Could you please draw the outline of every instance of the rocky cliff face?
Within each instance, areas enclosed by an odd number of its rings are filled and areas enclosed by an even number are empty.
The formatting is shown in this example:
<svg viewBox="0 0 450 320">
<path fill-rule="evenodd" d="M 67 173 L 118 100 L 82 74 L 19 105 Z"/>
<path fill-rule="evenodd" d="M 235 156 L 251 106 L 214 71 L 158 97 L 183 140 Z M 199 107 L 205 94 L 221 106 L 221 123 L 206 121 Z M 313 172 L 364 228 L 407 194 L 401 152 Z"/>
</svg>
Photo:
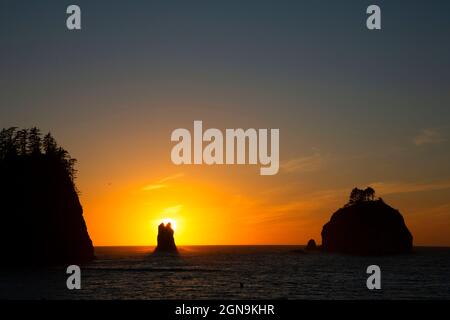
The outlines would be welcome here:
<svg viewBox="0 0 450 320">
<path fill-rule="evenodd" d="M 322 235 L 322 250 L 330 252 L 338 252 L 350 254 L 365 255 L 378 255 L 406 253 L 412 250 L 413 237 L 408 229 L 400 212 L 386 204 L 381 200 L 363 201 L 352 204 L 340 209 L 333 214 L 329 222 L 323 226 Z"/>
<path fill-rule="evenodd" d="M 177 252 L 177 248 L 175 244 L 174 237 L 174 231 L 172 228 L 170 223 L 165 224 L 161 223 L 158 228 L 157 245 L 155 252 L 169 252 L 175 253 Z"/>
<path fill-rule="evenodd" d="M 71 264 L 87 262 L 94 258 L 94 252 L 92 242 L 87 231 L 82 209 L 74 184 L 66 169 L 61 164 L 59 160 L 43 154 L 38 155 L 16 156 L 4 159 L 0 163 L 0 211 L 1 223 L 0 240 L 2 244 L 2 252 L 0 256 L 1 264 L 6 265 L 12 264 L 25 266 L 34 265 L 63 264 Z"/>
</svg>

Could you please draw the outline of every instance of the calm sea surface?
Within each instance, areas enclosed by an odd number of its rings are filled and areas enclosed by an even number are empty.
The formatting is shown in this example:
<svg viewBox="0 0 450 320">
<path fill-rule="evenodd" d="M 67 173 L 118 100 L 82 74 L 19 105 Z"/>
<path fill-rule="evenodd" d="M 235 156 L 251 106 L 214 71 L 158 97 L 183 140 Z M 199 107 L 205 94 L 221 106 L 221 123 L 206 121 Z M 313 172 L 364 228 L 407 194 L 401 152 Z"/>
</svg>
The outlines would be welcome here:
<svg viewBox="0 0 450 320">
<path fill-rule="evenodd" d="M 96 247 L 97 260 L 87 265 L 82 266 L 82 289 L 70 291 L 66 288 L 66 278 L 65 269 L 59 268 L 48 270 L 27 269 L 0 270 L 0 298 L 5 299 L 205 299 L 422 299 L 450 299 L 450 248 L 416 248 L 415 253 L 408 255 L 381 257 L 357 257 L 344 255 L 316 253 L 305 254 L 293 252 L 300 247 L 286 246 L 181 246 L 179 256 L 152 256 L 153 247 Z M 382 290 L 369 291 L 366 286 L 366 267 L 373 264 L 379 265 L 382 272 Z"/>
</svg>

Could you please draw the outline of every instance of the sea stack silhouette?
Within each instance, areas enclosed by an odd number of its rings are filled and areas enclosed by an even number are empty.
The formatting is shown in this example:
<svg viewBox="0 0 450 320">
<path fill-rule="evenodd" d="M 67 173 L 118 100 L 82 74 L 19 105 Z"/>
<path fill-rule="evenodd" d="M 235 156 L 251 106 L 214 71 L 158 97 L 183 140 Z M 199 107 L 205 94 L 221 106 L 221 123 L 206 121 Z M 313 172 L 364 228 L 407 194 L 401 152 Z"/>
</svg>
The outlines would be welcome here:
<svg viewBox="0 0 450 320">
<path fill-rule="evenodd" d="M 174 230 L 173 230 L 170 222 L 165 225 L 162 222 L 158 227 L 157 246 L 155 250 L 155 253 L 176 253 L 178 252 L 174 239 Z"/>
<path fill-rule="evenodd" d="M 318 250 L 318 248 L 314 239 L 310 239 L 307 244 L 305 249 L 308 251 L 313 251 Z"/>
<path fill-rule="evenodd" d="M 358 255 L 383 255 L 408 253 L 412 251 L 413 243 L 413 237 L 408 229 L 400 212 L 386 204 L 381 198 L 375 200 L 375 191 L 370 187 L 364 190 L 358 189 L 353 189 L 350 196 L 350 201 L 342 208 L 336 211 L 332 216 L 329 222 L 324 225 L 322 231 L 322 250 L 329 252 L 335 252 Z"/>
<path fill-rule="evenodd" d="M 57 145 L 53 137 L 49 134 L 42 138 L 38 128 L 19 130 L 15 127 L 0 131 L 0 209 L 2 228 L 0 235 L 0 242 L 2 246 L 0 257 L 1 266 L 15 265 L 26 266 L 36 265 L 73 264 L 78 264 L 90 261 L 94 258 L 94 249 L 86 227 L 82 209 L 74 182 L 75 176 L 75 159 L 72 159 L 67 151 Z"/>
</svg>

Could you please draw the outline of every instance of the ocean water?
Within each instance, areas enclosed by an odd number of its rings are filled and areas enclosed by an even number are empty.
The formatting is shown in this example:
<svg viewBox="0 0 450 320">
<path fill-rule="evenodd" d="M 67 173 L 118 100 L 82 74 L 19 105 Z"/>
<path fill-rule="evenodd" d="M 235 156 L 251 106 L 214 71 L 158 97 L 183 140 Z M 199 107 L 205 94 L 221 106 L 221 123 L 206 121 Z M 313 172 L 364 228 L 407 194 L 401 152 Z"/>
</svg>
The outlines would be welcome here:
<svg viewBox="0 0 450 320">
<path fill-rule="evenodd" d="M 450 248 L 415 248 L 415 252 L 407 255 L 380 257 L 359 257 L 336 254 L 313 253 L 303 254 L 294 251 L 302 247 L 288 246 L 187 246 L 180 248 L 179 255 L 158 256 L 152 255 L 153 247 L 96 247 L 96 261 L 81 267 L 81 290 L 68 290 L 66 286 L 65 268 L 38 269 L 0 269 L 0 299 L 6 299 L 450 299 Z M 366 286 L 366 267 L 373 264 L 380 265 L 382 290 L 368 290 Z"/>
</svg>

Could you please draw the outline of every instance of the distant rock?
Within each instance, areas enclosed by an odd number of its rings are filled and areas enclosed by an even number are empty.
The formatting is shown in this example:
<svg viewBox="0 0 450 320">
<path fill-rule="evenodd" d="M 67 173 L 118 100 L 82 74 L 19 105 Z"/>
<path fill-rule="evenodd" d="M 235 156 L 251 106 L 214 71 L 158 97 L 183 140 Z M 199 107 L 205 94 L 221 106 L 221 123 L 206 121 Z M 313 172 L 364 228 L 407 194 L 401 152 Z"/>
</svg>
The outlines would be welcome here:
<svg viewBox="0 0 450 320">
<path fill-rule="evenodd" d="M 344 207 L 336 211 L 332 216 L 329 222 L 324 225 L 322 231 L 322 250 L 329 252 L 337 252 L 349 254 L 364 255 L 375 255 L 398 254 L 411 252 L 413 244 L 413 238 L 405 223 L 403 218 L 399 211 L 384 203 L 381 199 L 375 200 L 371 200 L 366 197 L 361 197 L 360 194 L 367 194 L 367 190 L 360 190 L 355 188 L 352 193 L 349 203 Z M 371 198 L 373 199 L 374 193 L 371 188 Z"/>
<path fill-rule="evenodd" d="M 307 244 L 306 249 L 308 251 L 313 251 L 318 249 L 318 248 L 314 239 L 310 239 Z"/>
<path fill-rule="evenodd" d="M 174 239 L 174 231 L 171 226 L 170 222 L 165 225 L 162 222 L 158 227 L 157 246 L 155 250 L 155 253 L 160 253 L 164 252 L 169 253 L 174 253 L 178 252 Z"/>
</svg>

